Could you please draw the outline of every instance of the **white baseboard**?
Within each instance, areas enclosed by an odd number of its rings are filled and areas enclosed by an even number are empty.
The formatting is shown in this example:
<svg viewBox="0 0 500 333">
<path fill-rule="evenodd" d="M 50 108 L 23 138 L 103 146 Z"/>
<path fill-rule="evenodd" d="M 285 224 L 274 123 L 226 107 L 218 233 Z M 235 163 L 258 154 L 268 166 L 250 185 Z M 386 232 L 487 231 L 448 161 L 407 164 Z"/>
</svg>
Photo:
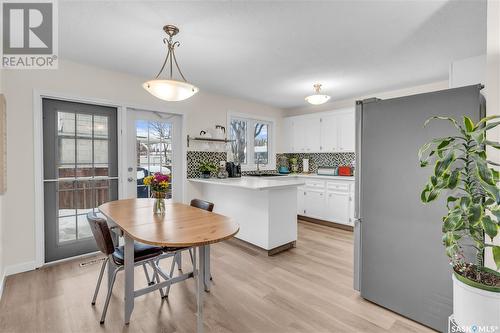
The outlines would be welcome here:
<svg viewBox="0 0 500 333">
<path fill-rule="evenodd" d="M 5 267 L 4 276 L 6 277 L 11 275 L 28 271 L 33 270 L 36 268 L 34 260 L 29 262 L 26 262 L 8 266 Z"/>
</svg>

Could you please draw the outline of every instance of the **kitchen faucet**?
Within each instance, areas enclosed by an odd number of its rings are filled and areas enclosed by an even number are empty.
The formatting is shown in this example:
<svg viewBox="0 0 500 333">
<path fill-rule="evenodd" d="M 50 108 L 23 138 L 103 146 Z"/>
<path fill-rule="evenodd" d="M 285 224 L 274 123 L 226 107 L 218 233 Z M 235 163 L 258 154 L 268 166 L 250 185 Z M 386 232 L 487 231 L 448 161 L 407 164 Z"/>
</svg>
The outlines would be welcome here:
<svg viewBox="0 0 500 333">
<path fill-rule="evenodd" d="M 260 173 L 260 155 L 257 154 L 257 173 Z"/>
</svg>

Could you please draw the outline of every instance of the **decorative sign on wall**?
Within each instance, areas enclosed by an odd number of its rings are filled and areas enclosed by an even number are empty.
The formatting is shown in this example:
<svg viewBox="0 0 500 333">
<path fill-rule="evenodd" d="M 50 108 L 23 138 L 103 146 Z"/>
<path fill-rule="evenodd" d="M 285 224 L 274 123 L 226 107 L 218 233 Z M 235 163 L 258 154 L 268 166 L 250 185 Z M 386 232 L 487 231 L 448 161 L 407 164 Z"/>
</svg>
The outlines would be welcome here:
<svg viewBox="0 0 500 333">
<path fill-rule="evenodd" d="M 5 193 L 7 180 L 6 163 L 7 159 L 6 142 L 7 137 L 6 132 L 6 105 L 5 96 L 2 94 L 0 94 L 0 193 Z"/>
</svg>

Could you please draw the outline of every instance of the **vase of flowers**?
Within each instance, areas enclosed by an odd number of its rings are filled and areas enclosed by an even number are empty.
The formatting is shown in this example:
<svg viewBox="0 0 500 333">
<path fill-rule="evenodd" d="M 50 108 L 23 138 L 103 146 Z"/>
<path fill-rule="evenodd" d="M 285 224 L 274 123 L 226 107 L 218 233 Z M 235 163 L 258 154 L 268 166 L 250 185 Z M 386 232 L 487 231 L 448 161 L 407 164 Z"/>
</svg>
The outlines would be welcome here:
<svg viewBox="0 0 500 333">
<path fill-rule="evenodd" d="M 170 176 L 157 172 L 152 175 L 145 177 L 143 182 L 145 186 L 149 186 L 151 191 L 151 197 L 154 198 L 153 213 L 159 215 L 163 215 L 165 212 L 165 200 L 170 181 Z"/>
</svg>

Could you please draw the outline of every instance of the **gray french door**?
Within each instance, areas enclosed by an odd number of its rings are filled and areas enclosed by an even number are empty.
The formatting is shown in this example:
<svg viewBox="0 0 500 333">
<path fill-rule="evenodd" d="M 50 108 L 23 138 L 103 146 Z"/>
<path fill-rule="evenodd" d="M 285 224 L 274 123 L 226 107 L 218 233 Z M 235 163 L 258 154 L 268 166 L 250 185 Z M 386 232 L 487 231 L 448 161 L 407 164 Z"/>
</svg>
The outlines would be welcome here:
<svg viewBox="0 0 500 333">
<path fill-rule="evenodd" d="M 91 211 L 96 211 L 98 206 L 105 202 L 118 199 L 117 119 L 117 108 L 48 99 L 43 99 L 43 129 L 44 201 L 45 251 L 45 263 L 95 251 L 96 245 L 85 215 Z"/>
</svg>

